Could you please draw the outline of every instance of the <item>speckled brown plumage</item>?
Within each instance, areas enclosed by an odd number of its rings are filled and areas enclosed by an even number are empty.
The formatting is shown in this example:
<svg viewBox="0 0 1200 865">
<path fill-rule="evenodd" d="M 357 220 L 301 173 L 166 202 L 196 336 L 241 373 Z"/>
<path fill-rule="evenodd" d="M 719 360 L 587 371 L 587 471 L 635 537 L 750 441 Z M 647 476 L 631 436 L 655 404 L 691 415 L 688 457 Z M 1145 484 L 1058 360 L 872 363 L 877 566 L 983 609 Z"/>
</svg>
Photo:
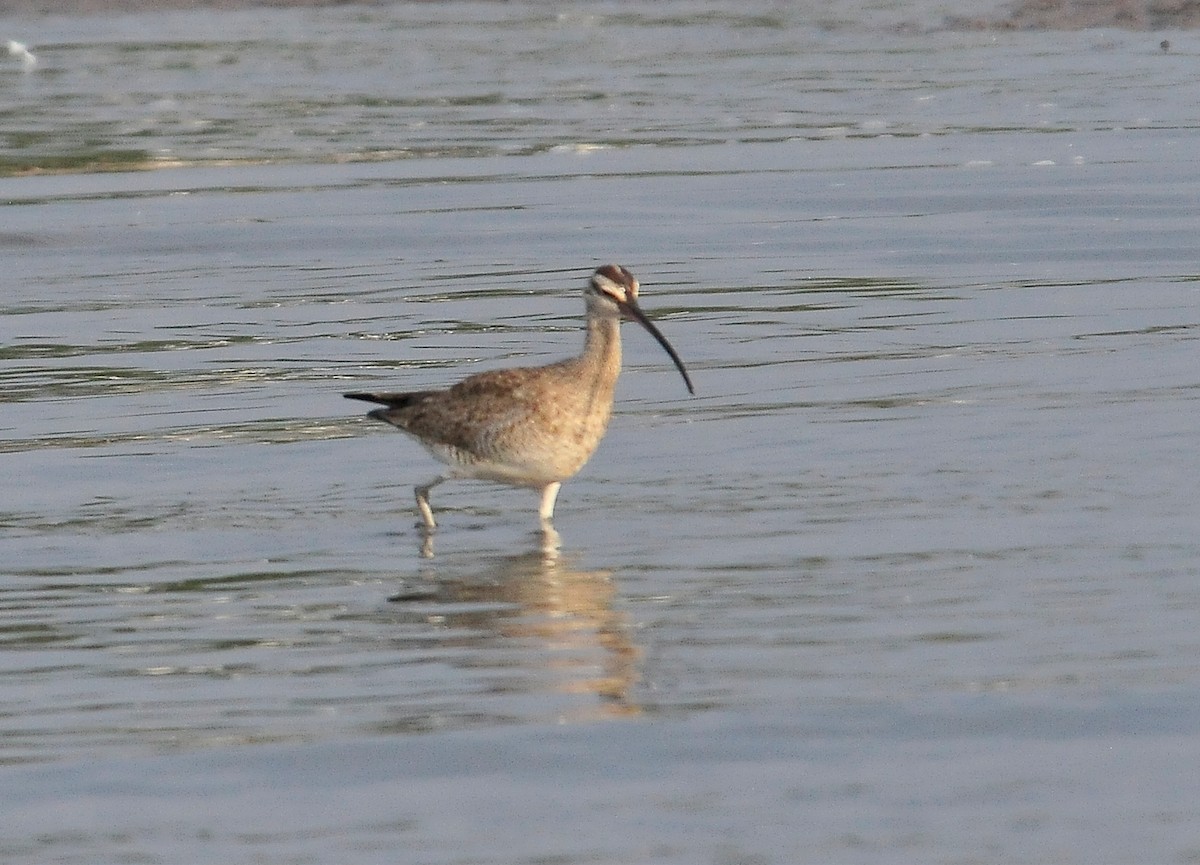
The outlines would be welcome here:
<svg viewBox="0 0 1200 865">
<path fill-rule="evenodd" d="M 593 454 L 606 430 L 610 418 L 615 384 L 621 365 L 620 321 L 624 316 L 638 321 L 663 345 L 677 365 L 691 392 L 690 378 L 671 346 L 637 307 L 638 284 L 628 270 L 613 264 L 597 269 L 584 292 L 588 316 L 584 350 L 579 356 L 540 367 L 513 368 L 476 374 L 447 389 L 399 393 L 348 392 L 347 397 L 384 405 L 368 416 L 395 426 L 415 438 L 436 458 L 450 466 L 448 471 L 416 489 L 416 499 L 426 528 L 435 526 L 428 498 L 430 488 L 450 478 L 476 478 L 542 490 L 540 517 L 548 527 L 560 483 L 578 472 Z"/>
</svg>

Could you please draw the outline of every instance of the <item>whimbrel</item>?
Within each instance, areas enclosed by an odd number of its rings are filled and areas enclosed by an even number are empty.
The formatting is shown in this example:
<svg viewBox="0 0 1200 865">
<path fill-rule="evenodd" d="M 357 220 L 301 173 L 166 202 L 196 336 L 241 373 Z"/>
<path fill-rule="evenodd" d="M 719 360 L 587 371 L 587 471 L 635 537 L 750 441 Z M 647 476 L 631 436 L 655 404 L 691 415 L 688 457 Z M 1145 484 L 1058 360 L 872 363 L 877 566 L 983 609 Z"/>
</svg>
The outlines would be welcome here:
<svg viewBox="0 0 1200 865">
<path fill-rule="evenodd" d="M 611 413 L 615 383 L 621 369 L 620 322 L 627 319 L 638 322 L 662 345 L 677 367 L 691 393 L 695 392 L 687 370 L 672 346 L 637 305 L 639 283 L 625 267 L 609 264 L 597 269 L 583 290 L 586 304 L 586 339 L 581 355 L 544 366 L 509 368 L 475 374 L 448 389 L 400 393 L 346 393 L 345 397 L 380 404 L 369 416 L 394 426 L 416 439 L 436 458 L 451 468 L 415 488 L 416 502 L 427 532 L 437 526 L 428 497 L 432 488 L 449 479 L 482 479 L 540 491 L 539 515 L 543 529 L 550 529 L 557 495 L 563 481 L 575 475 L 593 454 L 606 430 Z"/>
</svg>

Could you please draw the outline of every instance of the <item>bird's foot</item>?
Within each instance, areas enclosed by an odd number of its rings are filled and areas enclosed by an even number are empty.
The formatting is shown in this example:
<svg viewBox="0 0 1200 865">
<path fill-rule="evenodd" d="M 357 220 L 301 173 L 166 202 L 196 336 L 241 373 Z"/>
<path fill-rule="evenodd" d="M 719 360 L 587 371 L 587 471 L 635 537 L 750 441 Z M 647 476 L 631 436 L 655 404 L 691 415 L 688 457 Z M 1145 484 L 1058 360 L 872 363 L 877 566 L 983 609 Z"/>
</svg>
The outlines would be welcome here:
<svg viewBox="0 0 1200 865">
<path fill-rule="evenodd" d="M 550 558 L 556 558 L 561 549 L 561 537 L 558 532 L 548 520 L 542 520 L 540 528 L 539 549 L 543 556 Z"/>
<path fill-rule="evenodd" d="M 428 559 L 434 557 L 434 531 L 428 527 L 422 525 L 421 540 L 419 551 L 420 557 Z"/>
</svg>

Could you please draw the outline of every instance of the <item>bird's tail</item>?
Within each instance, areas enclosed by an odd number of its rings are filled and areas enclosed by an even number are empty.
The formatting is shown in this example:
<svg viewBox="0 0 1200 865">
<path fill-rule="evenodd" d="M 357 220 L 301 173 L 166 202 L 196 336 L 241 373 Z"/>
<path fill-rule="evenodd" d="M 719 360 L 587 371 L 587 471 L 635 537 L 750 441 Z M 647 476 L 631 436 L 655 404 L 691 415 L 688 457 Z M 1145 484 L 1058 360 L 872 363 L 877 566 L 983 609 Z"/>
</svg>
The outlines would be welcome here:
<svg viewBox="0 0 1200 865">
<path fill-rule="evenodd" d="M 427 391 L 425 392 L 386 393 L 351 392 L 343 394 L 346 398 L 364 401 L 386 406 L 392 409 L 399 409 L 408 407 L 431 393 Z"/>
</svg>

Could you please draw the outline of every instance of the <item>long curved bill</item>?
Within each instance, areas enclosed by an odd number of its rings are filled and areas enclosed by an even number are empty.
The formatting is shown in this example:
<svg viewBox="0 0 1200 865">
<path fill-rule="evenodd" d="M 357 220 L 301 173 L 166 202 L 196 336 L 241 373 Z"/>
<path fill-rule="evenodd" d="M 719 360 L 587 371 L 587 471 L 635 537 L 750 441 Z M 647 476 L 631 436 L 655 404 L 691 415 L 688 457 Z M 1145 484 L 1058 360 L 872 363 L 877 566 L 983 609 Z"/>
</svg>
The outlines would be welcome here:
<svg viewBox="0 0 1200 865">
<path fill-rule="evenodd" d="M 658 342 L 671 358 L 682 376 L 689 392 L 694 395 L 695 391 L 689 375 L 680 357 L 665 337 L 647 317 L 635 303 L 626 301 L 617 303 L 622 311 L 648 331 Z"/>
</svg>

